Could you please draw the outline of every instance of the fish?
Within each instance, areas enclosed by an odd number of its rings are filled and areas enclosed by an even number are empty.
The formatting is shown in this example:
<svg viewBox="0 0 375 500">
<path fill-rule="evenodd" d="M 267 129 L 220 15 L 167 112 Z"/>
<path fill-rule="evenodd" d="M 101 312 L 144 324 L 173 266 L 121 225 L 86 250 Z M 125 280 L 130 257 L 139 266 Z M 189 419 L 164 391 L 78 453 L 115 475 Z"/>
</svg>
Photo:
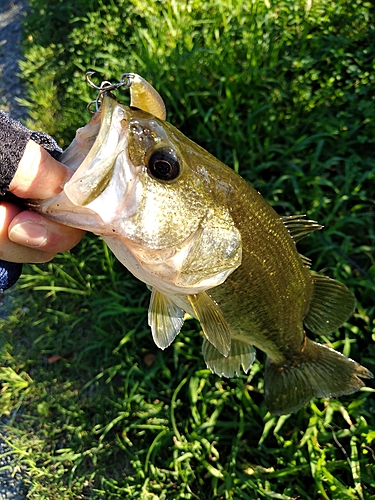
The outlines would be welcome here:
<svg viewBox="0 0 375 500">
<path fill-rule="evenodd" d="M 218 376 L 230 378 L 248 372 L 255 358 L 255 348 L 265 352 L 264 394 L 265 404 L 271 413 L 278 415 L 294 412 L 306 405 L 312 398 L 338 397 L 358 391 L 373 375 L 368 369 L 337 351 L 310 339 L 305 330 L 322 336 L 336 331 L 355 310 L 355 297 L 343 283 L 311 270 L 311 261 L 299 253 L 296 243 L 323 227 L 302 215 L 280 216 L 252 186 L 234 171 L 184 135 L 166 120 L 166 109 L 160 94 L 138 74 L 127 73 L 124 80 L 130 90 L 130 106 L 118 102 L 108 82 L 98 88 L 97 109 L 89 122 L 77 131 L 74 140 L 60 158 L 74 173 L 59 195 L 46 200 L 30 200 L 29 207 L 60 223 L 90 231 L 101 236 L 121 263 L 151 290 L 148 320 L 154 342 L 161 350 L 169 347 L 180 332 L 187 314 L 200 321 L 203 336 L 202 351 L 206 366 Z"/>
</svg>

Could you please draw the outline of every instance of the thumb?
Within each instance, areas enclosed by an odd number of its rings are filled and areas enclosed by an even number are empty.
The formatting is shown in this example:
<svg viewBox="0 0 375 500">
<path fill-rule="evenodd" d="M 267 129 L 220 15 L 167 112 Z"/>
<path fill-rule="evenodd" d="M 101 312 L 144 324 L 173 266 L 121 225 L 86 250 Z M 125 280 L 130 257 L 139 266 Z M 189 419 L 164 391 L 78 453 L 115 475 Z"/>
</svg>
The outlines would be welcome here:
<svg viewBox="0 0 375 500">
<path fill-rule="evenodd" d="M 32 140 L 29 140 L 27 144 L 17 170 L 10 184 L 9 190 L 15 195 L 21 198 L 26 198 L 45 199 L 56 195 L 62 191 L 62 187 L 72 175 L 72 171 L 67 167 L 53 158 L 47 151 Z"/>
</svg>

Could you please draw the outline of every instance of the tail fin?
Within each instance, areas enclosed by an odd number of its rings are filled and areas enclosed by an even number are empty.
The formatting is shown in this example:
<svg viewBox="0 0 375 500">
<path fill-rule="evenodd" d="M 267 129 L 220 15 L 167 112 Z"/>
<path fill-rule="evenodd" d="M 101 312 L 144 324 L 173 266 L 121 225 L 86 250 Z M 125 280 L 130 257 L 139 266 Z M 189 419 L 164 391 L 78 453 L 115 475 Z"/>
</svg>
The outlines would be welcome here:
<svg viewBox="0 0 375 500">
<path fill-rule="evenodd" d="M 307 338 L 305 348 L 298 357 L 293 358 L 282 364 L 275 363 L 268 359 L 265 371 L 265 402 L 269 410 L 275 414 L 284 414 L 293 412 L 304 406 L 314 397 L 335 397 L 355 392 L 365 385 L 359 377 L 366 378 L 373 378 L 373 374 L 364 367 L 334 350 L 312 341 Z"/>
</svg>

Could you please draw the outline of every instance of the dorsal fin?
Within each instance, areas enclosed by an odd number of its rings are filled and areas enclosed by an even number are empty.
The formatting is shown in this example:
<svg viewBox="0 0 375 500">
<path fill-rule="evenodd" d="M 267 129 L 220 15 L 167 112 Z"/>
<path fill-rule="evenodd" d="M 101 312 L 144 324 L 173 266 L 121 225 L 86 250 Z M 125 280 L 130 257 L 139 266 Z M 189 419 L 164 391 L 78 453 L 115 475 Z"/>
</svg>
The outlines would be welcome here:
<svg viewBox="0 0 375 500">
<path fill-rule="evenodd" d="M 313 332 L 320 334 L 327 334 L 333 332 L 343 324 L 353 312 L 355 305 L 355 300 L 354 296 L 351 292 L 343 283 L 322 275 L 314 274 L 313 279 L 314 286 L 312 300 L 307 314 L 304 320 L 305 326 Z"/>
<path fill-rule="evenodd" d="M 310 259 L 307 257 L 301 254 L 299 254 L 300 257 L 303 263 L 303 264 L 306 268 L 310 268 L 312 263 L 311 259 Z"/>
<path fill-rule="evenodd" d="M 231 349 L 227 357 L 223 356 L 205 337 L 203 340 L 202 351 L 207 367 L 214 373 L 221 377 L 223 376 L 230 378 L 235 376 L 240 376 L 241 372 L 241 366 L 245 373 L 247 373 L 255 359 L 255 352 L 253 346 L 235 339 L 231 339 Z"/>
<path fill-rule="evenodd" d="M 184 317 L 185 313 L 182 309 L 175 305 L 171 299 L 153 288 L 151 295 L 148 317 L 148 322 L 151 329 L 153 338 L 155 343 L 159 348 L 164 349 L 172 343 L 180 331 L 184 322 Z"/>
<path fill-rule="evenodd" d="M 229 329 L 221 310 L 217 303 L 211 298 L 207 292 L 202 292 L 197 294 L 187 296 L 197 318 L 200 322 L 203 332 L 208 341 L 225 357 L 229 354 L 231 347 L 231 337 Z"/>
<path fill-rule="evenodd" d="M 307 219 L 305 219 L 305 215 L 295 215 L 293 216 L 286 216 L 280 217 L 283 223 L 296 243 L 305 237 L 318 230 L 322 229 L 323 227 L 315 221 Z"/>
</svg>

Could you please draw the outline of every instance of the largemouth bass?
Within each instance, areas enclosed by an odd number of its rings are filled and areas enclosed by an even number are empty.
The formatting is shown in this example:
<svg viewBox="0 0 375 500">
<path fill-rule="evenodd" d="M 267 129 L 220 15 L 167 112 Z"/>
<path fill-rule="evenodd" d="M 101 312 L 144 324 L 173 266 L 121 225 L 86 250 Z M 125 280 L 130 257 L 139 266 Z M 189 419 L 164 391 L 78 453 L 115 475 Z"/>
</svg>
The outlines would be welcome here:
<svg viewBox="0 0 375 500">
<path fill-rule="evenodd" d="M 187 313 L 199 319 L 203 333 L 203 356 L 208 367 L 219 376 L 232 377 L 248 371 L 254 360 L 254 346 L 267 354 L 264 380 L 266 406 L 276 415 L 296 411 L 314 397 L 335 397 L 356 391 L 364 385 L 363 380 L 373 376 L 369 370 L 334 350 L 310 340 L 306 335 L 305 328 L 316 334 L 327 334 L 339 328 L 352 313 L 355 306 L 354 296 L 342 283 L 310 271 L 309 261 L 298 253 L 295 243 L 322 226 L 301 216 L 282 217 L 242 178 L 166 121 L 164 104 L 158 93 L 138 75 L 128 73 L 125 78 L 130 89 L 131 106 L 122 105 L 113 96 L 108 82 L 98 88 L 102 104 L 88 124 L 77 131 L 76 138 L 59 159 L 75 171 L 60 195 L 42 202 L 31 202 L 33 208 L 56 221 L 101 235 L 120 261 L 152 290 L 148 317 L 154 341 L 162 349 L 168 347 L 179 333 Z"/>
</svg>

